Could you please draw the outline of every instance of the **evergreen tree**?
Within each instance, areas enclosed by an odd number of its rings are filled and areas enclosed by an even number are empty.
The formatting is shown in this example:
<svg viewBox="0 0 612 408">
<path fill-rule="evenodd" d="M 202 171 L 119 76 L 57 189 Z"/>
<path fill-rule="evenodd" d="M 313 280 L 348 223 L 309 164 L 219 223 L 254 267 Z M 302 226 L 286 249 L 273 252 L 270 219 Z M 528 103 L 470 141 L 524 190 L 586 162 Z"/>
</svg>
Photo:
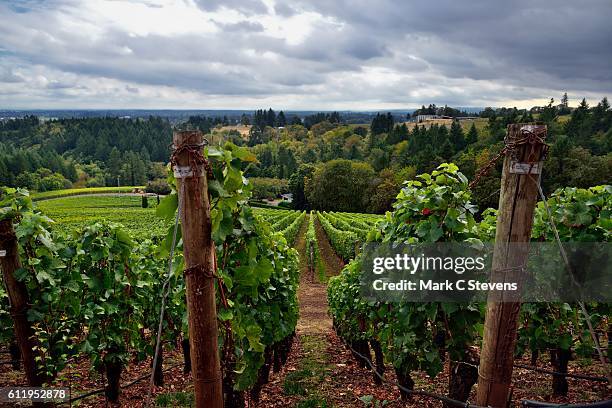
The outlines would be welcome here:
<svg viewBox="0 0 612 408">
<path fill-rule="evenodd" d="M 130 151 L 124 155 L 122 168 L 120 174 L 121 180 L 123 185 L 139 186 L 145 184 L 146 180 L 146 166 L 144 162 L 137 153 Z"/>
<path fill-rule="evenodd" d="M 449 133 L 447 128 L 445 125 L 439 126 L 434 124 L 429 130 L 433 133 L 431 139 L 435 146 L 439 148 L 441 146 L 445 143 L 445 141 L 449 139 Z"/>
<path fill-rule="evenodd" d="M 147 163 L 150 162 L 150 155 L 148 149 L 147 150 L 146 146 L 142 146 L 142 147 L 140 150 L 140 155 L 142 159 L 143 160 Z"/>
<path fill-rule="evenodd" d="M 405 123 L 394 126 L 387 139 L 387 144 L 393 145 L 408 139 L 408 131 L 407 127 Z"/>
<path fill-rule="evenodd" d="M 543 108 L 539 119 L 546 123 L 549 123 L 553 121 L 557 115 L 557 109 L 555 105 L 554 107 L 554 100 L 552 97 L 549 103 L 546 107 Z"/>
<path fill-rule="evenodd" d="M 453 156 L 454 152 L 453 146 L 449 139 L 446 139 L 446 140 L 441 147 L 439 151 L 439 155 L 446 161 L 448 161 Z"/>
<path fill-rule="evenodd" d="M 272 127 L 274 127 L 276 123 L 276 116 L 274 111 L 270 108 L 269 109 L 266 116 L 266 125 Z"/>
<path fill-rule="evenodd" d="M 375 117 L 373 118 L 371 123 L 370 130 L 373 135 L 378 135 L 384 133 L 389 133 L 392 131 L 394 123 L 394 118 L 389 111 L 386 115 L 384 114 L 377 113 Z"/>
<path fill-rule="evenodd" d="M 297 210 L 309 210 L 310 207 L 306 197 L 305 186 L 305 180 L 310 178 L 314 171 L 315 166 L 307 164 L 303 164 L 290 176 L 288 184 L 290 192 L 292 193 L 293 198 L 292 203 L 292 207 Z"/>
<path fill-rule="evenodd" d="M 341 118 L 339 113 L 335 111 L 331 113 L 327 119 L 330 123 L 341 123 Z"/>
<path fill-rule="evenodd" d="M 264 130 L 267 125 L 268 117 L 267 113 L 263 110 L 256 110 L 254 114 L 253 122 L 253 126 L 257 128 L 262 131 Z"/>
<path fill-rule="evenodd" d="M 466 145 L 470 145 L 477 142 L 478 140 L 478 132 L 474 123 L 472 123 L 472 124 L 466 138 Z"/>
<path fill-rule="evenodd" d="M 255 125 L 250 129 L 249 133 L 248 146 L 256 146 L 256 145 L 264 143 L 263 130 L 256 125 Z"/>
<path fill-rule="evenodd" d="M 601 102 L 598 103 L 595 108 L 592 109 L 592 134 L 600 131 L 605 132 L 610 126 L 609 120 L 610 116 L 608 113 L 610 106 L 608 101 L 606 97 L 604 97 Z"/>
<path fill-rule="evenodd" d="M 567 92 L 565 92 L 562 97 L 561 100 L 561 105 L 563 105 L 563 107 L 568 108 L 569 106 L 569 102 Z"/>
<path fill-rule="evenodd" d="M 109 160 L 108 158 L 107 164 L 110 176 L 114 181 L 120 175 L 123 164 L 123 160 L 121 154 L 115 146 L 111 151 L 109 155 Z"/>
<path fill-rule="evenodd" d="M 450 138 L 455 152 L 458 151 L 463 150 L 466 145 L 466 143 L 462 127 L 458 120 L 453 120 L 450 130 Z"/>
<path fill-rule="evenodd" d="M 570 137 L 572 142 L 577 145 L 584 145 L 591 130 L 591 126 L 589 122 L 589 106 L 584 97 L 577 108 L 573 110 L 570 120 L 566 124 L 566 134 Z"/>
<path fill-rule="evenodd" d="M 9 170 L 4 160 L 0 157 L 0 186 L 8 186 L 13 185 L 13 179 L 12 174 Z"/>
</svg>

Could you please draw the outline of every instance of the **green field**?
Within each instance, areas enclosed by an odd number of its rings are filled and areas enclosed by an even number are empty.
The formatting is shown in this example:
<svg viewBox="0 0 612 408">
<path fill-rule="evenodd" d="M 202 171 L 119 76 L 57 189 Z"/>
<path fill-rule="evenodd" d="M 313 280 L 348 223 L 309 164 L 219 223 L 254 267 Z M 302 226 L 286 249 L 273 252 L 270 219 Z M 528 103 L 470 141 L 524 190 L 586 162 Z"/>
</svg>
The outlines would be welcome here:
<svg viewBox="0 0 612 408">
<path fill-rule="evenodd" d="M 85 225 L 98 221 L 108 221 L 122 224 L 134 239 L 144 239 L 165 235 L 172 223 L 156 216 L 155 212 L 156 200 L 153 196 L 148 199 L 149 208 L 142 208 L 142 197 L 135 195 L 105 195 L 106 191 L 96 195 L 65 195 L 61 197 L 41 200 L 36 203 L 38 208 L 46 215 L 55 221 L 54 229 L 63 234 L 81 230 Z M 327 227 L 327 233 L 335 237 L 331 229 L 338 229 L 337 233 L 345 237 L 347 248 L 354 251 L 355 242 L 362 242 L 371 226 L 382 216 L 369 214 L 335 213 L 322 213 L 321 216 L 328 220 Z M 290 243 L 294 241 L 305 216 L 304 212 L 284 209 L 254 208 L 255 212 L 270 223 L 273 231 L 281 232 Z M 346 255 L 347 259 L 352 258 L 353 251 L 350 256 Z M 332 243 L 336 244 L 337 239 L 332 239 Z"/>
<path fill-rule="evenodd" d="M 142 208 L 140 196 L 106 196 L 102 195 L 92 196 L 87 196 L 71 196 L 41 201 L 37 203 L 39 209 L 56 222 L 55 229 L 61 232 L 68 232 L 79 229 L 90 222 L 101 221 L 110 221 L 122 224 L 134 238 L 145 238 L 165 234 L 170 223 L 163 220 L 155 215 L 156 199 L 149 198 L 149 208 Z"/>
<path fill-rule="evenodd" d="M 104 187 L 82 188 L 57 190 L 42 192 L 32 193 L 32 199 L 35 201 L 72 196 L 90 194 L 120 193 L 129 193 L 137 189 L 143 189 L 145 186 L 123 186 L 121 187 Z"/>
<path fill-rule="evenodd" d="M 135 238 L 149 238 L 165 234 L 172 223 L 157 217 L 155 213 L 156 201 L 154 197 L 148 199 L 149 208 L 142 208 L 142 197 L 133 195 L 65 195 L 58 198 L 45 199 L 37 202 L 37 207 L 46 215 L 55 221 L 55 230 L 65 234 L 75 231 L 92 222 L 101 221 L 109 221 L 122 224 L 129 233 Z M 275 231 L 283 232 L 288 228 L 289 239 L 294 240 L 299 225 L 289 228 L 296 219 L 300 216 L 301 212 L 281 209 L 255 209 L 263 218 L 269 221 Z M 106 190 L 99 193 L 107 193 Z M 91 194 L 92 189 L 88 189 Z"/>
</svg>

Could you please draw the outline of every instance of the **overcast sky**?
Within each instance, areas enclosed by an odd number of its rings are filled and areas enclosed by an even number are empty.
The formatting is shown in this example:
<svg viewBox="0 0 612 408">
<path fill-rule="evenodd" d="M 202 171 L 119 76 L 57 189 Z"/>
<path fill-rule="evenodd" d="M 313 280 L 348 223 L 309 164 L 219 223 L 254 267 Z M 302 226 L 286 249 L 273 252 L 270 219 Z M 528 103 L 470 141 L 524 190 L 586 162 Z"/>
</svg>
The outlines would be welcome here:
<svg viewBox="0 0 612 408">
<path fill-rule="evenodd" d="M 353 110 L 409 108 L 431 103 L 455 106 L 507 106 L 530 107 L 561 96 L 567 90 L 572 104 L 584 96 L 592 103 L 612 94 L 612 0 L 500 0 L 457 1 L 350 0 L 131 0 L 0 0 L 0 108 L 121 108 L 250 109 L 270 106 L 276 109 L 349 109 Z"/>
</svg>

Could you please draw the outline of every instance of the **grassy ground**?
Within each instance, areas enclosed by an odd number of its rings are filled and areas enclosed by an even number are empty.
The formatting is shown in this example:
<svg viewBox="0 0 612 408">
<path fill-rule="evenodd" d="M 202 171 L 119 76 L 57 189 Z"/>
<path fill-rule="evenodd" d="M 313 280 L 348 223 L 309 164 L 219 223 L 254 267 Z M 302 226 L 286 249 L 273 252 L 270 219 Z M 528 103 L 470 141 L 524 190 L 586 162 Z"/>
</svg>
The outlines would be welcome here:
<svg viewBox="0 0 612 408">
<path fill-rule="evenodd" d="M 327 397 L 320 392 L 331 371 L 331 367 L 327 354 L 321 352 L 327 345 L 324 337 L 316 334 L 305 334 L 300 336 L 301 357 L 295 370 L 286 375 L 283 382 L 283 393 L 288 396 L 296 396 L 303 397 L 296 401 L 296 407 L 325 407 L 329 406 L 326 401 Z"/>
<path fill-rule="evenodd" d="M 148 197 L 148 208 L 142 208 L 142 197 L 138 195 L 116 194 L 106 188 L 98 191 L 97 195 L 66 195 L 54 198 L 46 196 L 44 200 L 37 201 L 37 207 L 46 215 L 55 221 L 54 229 L 62 233 L 69 233 L 75 230 L 80 230 L 87 224 L 98 221 L 108 221 L 122 224 L 129 233 L 135 238 L 152 238 L 166 233 L 171 223 L 163 220 L 155 215 L 155 209 L 157 202 L 155 197 Z M 90 193 L 93 189 L 87 189 Z M 71 190 L 60 190 L 66 192 Z"/>
<path fill-rule="evenodd" d="M 40 210 L 56 222 L 54 228 L 64 233 L 83 228 L 87 224 L 97 221 L 109 221 L 122 224 L 133 237 L 140 238 L 149 238 L 166 233 L 170 224 L 155 215 L 156 199 L 148 198 L 149 208 L 142 208 L 141 196 L 102 196 L 88 195 L 86 196 L 71 196 L 41 201 L 36 204 Z"/>
<path fill-rule="evenodd" d="M 89 188 L 67 189 L 33 193 L 31 198 L 35 201 L 57 198 L 71 196 L 91 194 L 125 193 L 130 193 L 138 189 L 143 189 L 143 186 L 124 186 L 122 187 L 103 187 Z"/>
</svg>

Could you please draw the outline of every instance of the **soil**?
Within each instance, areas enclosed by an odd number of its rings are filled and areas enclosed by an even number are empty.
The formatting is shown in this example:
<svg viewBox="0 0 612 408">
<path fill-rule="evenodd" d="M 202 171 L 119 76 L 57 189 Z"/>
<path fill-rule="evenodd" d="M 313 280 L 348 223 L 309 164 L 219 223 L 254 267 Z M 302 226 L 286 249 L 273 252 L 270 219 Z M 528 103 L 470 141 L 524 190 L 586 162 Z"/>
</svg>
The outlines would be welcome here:
<svg viewBox="0 0 612 408">
<path fill-rule="evenodd" d="M 298 297 L 300 308 L 300 317 L 297 324 L 296 331 L 299 339 L 299 335 L 322 335 L 331 331 L 332 323 L 327 311 L 327 298 L 326 285 L 318 282 L 316 270 L 313 274 L 309 271 L 306 253 L 306 234 L 309 220 L 306 216 L 298 235 L 295 246 L 300 256 L 300 286 L 298 292 Z M 336 256 L 332 249 L 327 242 L 327 256 L 323 258 L 323 263 L 330 259 L 336 263 L 326 264 L 325 270 L 335 274 L 339 273 L 339 266 L 342 261 Z M 322 245 L 319 243 L 320 251 Z"/>
</svg>

